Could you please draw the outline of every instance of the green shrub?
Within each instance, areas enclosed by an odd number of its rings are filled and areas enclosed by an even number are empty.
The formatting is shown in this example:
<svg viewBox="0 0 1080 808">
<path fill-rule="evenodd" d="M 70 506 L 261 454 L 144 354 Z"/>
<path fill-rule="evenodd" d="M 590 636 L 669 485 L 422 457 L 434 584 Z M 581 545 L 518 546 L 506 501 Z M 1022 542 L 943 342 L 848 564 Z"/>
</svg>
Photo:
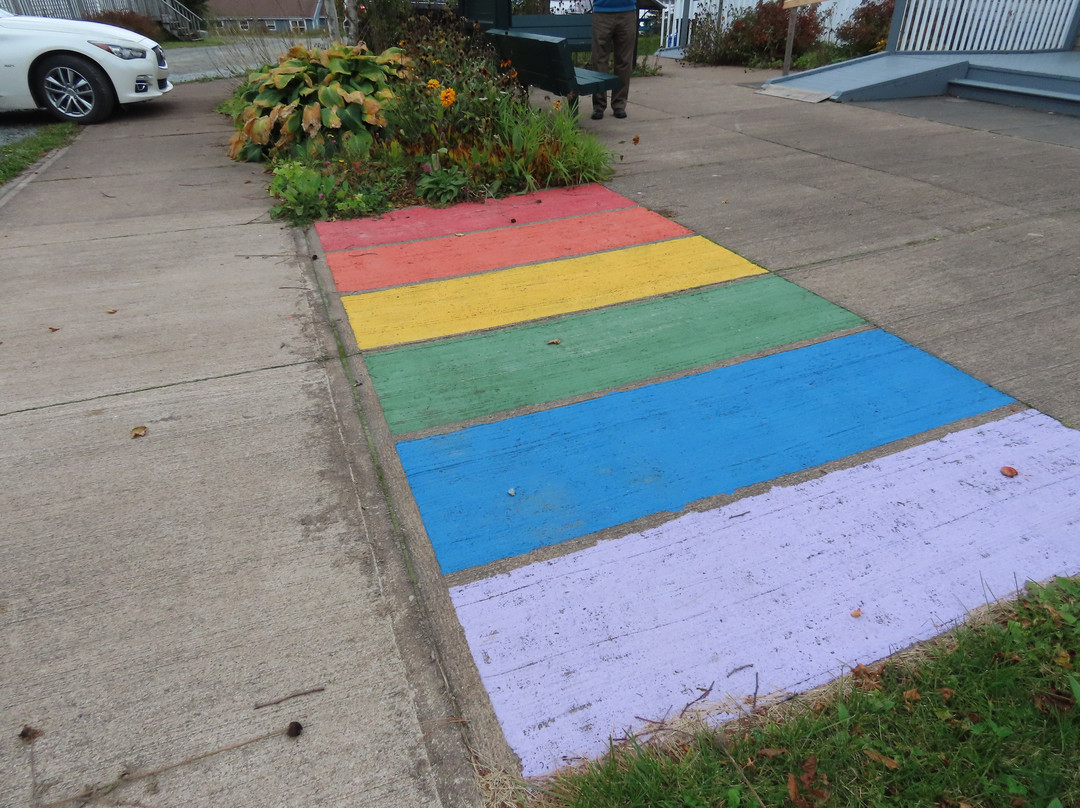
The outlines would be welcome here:
<svg viewBox="0 0 1080 808">
<path fill-rule="evenodd" d="M 866 55 L 884 50 L 888 39 L 895 4 L 895 0 L 864 0 L 861 4 L 856 8 L 849 19 L 838 27 L 836 33 L 837 41 L 845 56 L 850 58 Z"/>
<path fill-rule="evenodd" d="M 688 61 L 702 63 L 759 67 L 773 65 L 782 61 L 785 53 L 789 18 L 781 0 L 759 0 L 755 6 L 734 9 L 725 17 L 703 13 L 695 18 L 685 56 Z M 816 5 L 798 7 L 795 38 L 792 52 L 795 59 L 814 48 L 822 37 L 825 26 Z"/>
<path fill-rule="evenodd" d="M 356 3 L 357 13 L 357 22 L 356 41 L 365 43 L 371 50 L 379 52 L 391 46 L 400 39 L 401 30 L 412 9 L 411 0 L 360 0 Z"/>
<path fill-rule="evenodd" d="M 224 108 L 233 114 L 238 128 L 228 151 L 232 159 L 272 161 L 272 192 L 280 201 L 274 213 L 298 222 L 381 212 L 389 208 L 425 202 L 434 206 L 533 189 L 598 181 L 610 177 L 611 153 L 592 136 L 577 127 L 577 114 L 561 101 L 555 101 L 551 110 L 532 108 L 511 64 L 500 61 L 479 31 L 452 16 L 417 15 L 406 23 L 400 44 L 375 57 L 363 48 L 337 45 L 325 50 L 291 49 L 276 67 L 253 74 Z"/>
</svg>

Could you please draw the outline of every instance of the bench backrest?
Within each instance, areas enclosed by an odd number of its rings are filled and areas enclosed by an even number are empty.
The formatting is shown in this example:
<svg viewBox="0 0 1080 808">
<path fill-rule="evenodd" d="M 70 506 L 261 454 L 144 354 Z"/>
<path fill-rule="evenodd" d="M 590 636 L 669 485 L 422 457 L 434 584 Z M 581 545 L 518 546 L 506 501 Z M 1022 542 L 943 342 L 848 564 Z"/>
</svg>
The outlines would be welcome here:
<svg viewBox="0 0 1080 808">
<path fill-rule="evenodd" d="M 491 28 L 487 33 L 492 36 L 495 46 L 501 57 L 510 61 L 517 72 L 520 83 L 541 87 L 559 95 L 568 95 L 576 91 L 576 80 L 570 51 L 564 38 L 512 29 L 499 29 Z"/>
<path fill-rule="evenodd" d="M 569 41 L 572 50 L 584 46 L 591 47 L 592 31 L 592 14 L 514 14 L 508 27 L 525 31 L 548 34 L 565 38 Z"/>
</svg>

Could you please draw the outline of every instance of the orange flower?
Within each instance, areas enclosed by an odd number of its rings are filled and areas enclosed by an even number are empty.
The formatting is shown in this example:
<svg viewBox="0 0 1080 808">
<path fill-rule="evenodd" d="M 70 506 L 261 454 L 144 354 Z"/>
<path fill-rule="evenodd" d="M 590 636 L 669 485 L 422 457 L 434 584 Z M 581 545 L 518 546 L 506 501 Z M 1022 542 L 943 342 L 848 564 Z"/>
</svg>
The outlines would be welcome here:
<svg viewBox="0 0 1080 808">
<path fill-rule="evenodd" d="M 427 82 L 427 86 L 432 89 L 439 89 L 441 86 L 438 80 L 433 78 Z"/>
<path fill-rule="evenodd" d="M 561 109 L 562 104 L 561 100 L 555 100 L 554 103 L 554 109 L 557 111 Z"/>
<path fill-rule="evenodd" d="M 447 88 L 440 93 L 440 100 L 443 107 L 450 107 L 456 102 L 456 92 L 451 88 Z"/>
</svg>

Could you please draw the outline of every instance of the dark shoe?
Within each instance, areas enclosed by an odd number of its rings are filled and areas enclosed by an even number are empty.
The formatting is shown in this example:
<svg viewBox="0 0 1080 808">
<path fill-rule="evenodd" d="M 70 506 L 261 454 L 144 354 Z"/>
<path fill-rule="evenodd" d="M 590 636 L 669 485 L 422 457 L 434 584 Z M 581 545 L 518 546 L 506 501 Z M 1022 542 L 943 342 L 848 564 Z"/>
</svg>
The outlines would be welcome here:
<svg viewBox="0 0 1080 808">
<path fill-rule="evenodd" d="M 603 118 L 604 114 L 604 109 L 594 109 L 591 116 L 592 120 L 599 120 Z"/>
<path fill-rule="evenodd" d="M 613 113 L 615 118 L 620 119 L 624 119 L 628 116 L 624 109 L 615 109 Z"/>
</svg>

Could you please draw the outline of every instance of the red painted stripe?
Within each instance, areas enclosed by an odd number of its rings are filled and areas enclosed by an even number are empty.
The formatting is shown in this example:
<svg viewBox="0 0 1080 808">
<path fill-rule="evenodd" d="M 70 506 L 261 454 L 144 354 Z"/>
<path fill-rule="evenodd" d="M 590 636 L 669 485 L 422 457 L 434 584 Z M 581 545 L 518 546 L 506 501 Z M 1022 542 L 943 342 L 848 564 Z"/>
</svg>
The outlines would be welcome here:
<svg viewBox="0 0 1080 808">
<path fill-rule="evenodd" d="M 324 250 L 330 252 L 346 249 L 443 236 L 511 225 L 514 218 L 519 223 L 528 223 L 635 206 L 634 202 L 599 185 L 588 185 L 569 188 L 561 188 L 478 203 L 465 203 L 442 209 L 415 207 L 394 211 L 381 217 L 332 222 L 318 222 L 316 229 Z"/>
<path fill-rule="evenodd" d="M 328 254 L 327 259 L 338 289 L 342 293 L 364 291 L 571 257 L 693 235 L 691 231 L 651 211 L 637 207 L 571 218 L 481 231 L 467 234 L 373 247 L 366 249 Z"/>
</svg>

